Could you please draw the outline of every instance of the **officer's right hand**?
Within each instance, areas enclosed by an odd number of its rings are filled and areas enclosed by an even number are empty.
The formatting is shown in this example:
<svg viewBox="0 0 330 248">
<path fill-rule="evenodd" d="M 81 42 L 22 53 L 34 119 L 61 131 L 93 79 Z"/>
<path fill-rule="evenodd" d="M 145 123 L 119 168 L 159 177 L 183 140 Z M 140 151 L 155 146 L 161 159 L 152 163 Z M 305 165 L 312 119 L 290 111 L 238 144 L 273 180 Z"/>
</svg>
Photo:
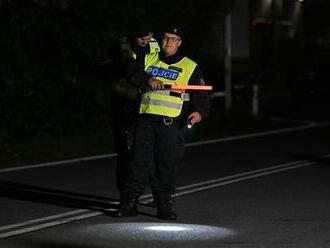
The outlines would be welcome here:
<svg viewBox="0 0 330 248">
<path fill-rule="evenodd" d="M 148 80 L 148 84 L 152 89 L 153 90 L 160 90 L 164 89 L 164 84 L 162 83 L 163 82 L 157 79 L 151 78 Z"/>
</svg>

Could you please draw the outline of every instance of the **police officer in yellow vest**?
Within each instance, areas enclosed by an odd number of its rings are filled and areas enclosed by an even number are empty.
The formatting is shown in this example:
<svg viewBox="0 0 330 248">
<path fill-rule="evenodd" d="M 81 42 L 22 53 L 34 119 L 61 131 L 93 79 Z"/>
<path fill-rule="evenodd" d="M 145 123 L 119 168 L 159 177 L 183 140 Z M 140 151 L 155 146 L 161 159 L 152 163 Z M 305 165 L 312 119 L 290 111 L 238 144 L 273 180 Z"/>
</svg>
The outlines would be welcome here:
<svg viewBox="0 0 330 248">
<path fill-rule="evenodd" d="M 160 49 L 157 41 L 153 38 L 149 28 L 145 25 L 137 25 L 129 38 L 121 38 L 120 47 L 121 52 L 115 62 L 121 66 L 117 66 L 116 73 L 118 77 L 112 84 L 114 90 L 111 99 L 112 101 L 115 149 L 117 154 L 116 176 L 117 180 L 116 184 L 120 194 L 120 201 L 122 202 L 124 198 L 127 198 L 123 189 L 128 172 L 128 167 L 131 159 L 135 122 L 138 114 L 139 102 L 139 97 L 137 88 L 131 84 L 131 80 L 134 80 L 133 77 L 139 70 L 143 71 L 143 68 L 140 68 L 140 60 L 143 63 L 146 54 L 154 54 L 159 53 Z M 116 67 L 114 64 L 112 69 Z"/>
<path fill-rule="evenodd" d="M 116 217 L 125 217 L 137 215 L 137 199 L 144 192 L 145 188 L 148 184 L 151 186 L 154 202 L 157 208 L 157 214 L 158 218 L 170 220 L 175 220 L 177 216 L 172 207 L 171 197 L 175 192 L 175 180 L 179 163 L 183 157 L 184 151 L 185 135 L 187 120 L 193 124 L 199 122 L 209 114 L 210 102 L 208 93 L 199 91 L 190 93 L 179 91 L 166 90 L 167 86 L 172 84 L 185 85 L 189 84 L 200 85 L 205 84 L 201 71 L 196 63 L 182 54 L 179 49 L 182 43 L 182 35 L 181 30 L 177 27 L 168 27 L 163 34 L 162 43 L 162 51 L 158 54 L 150 54 L 146 55 L 144 60 L 145 72 L 140 75 L 140 79 L 151 89 L 143 94 L 140 105 L 139 114 L 136 125 L 136 132 L 134 148 L 133 162 L 130 168 L 130 177 L 124 189 L 128 192 L 129 197 L 116 213 Z M 149 178 L 150 168 L 152 168 L 153 176 Z"/>
</svg>

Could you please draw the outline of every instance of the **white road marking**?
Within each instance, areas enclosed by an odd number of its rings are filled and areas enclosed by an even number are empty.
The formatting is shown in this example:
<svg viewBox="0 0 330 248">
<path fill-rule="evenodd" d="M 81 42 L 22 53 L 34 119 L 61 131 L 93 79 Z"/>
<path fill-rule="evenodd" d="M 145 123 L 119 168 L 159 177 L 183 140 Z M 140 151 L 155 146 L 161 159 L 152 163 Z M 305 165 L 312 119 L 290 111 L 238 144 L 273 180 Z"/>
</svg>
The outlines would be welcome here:
<svg viewBox="0 0 330 248">
<path fill-rule="evenodd" d="M 29 220 L 24 222 L 18 223 L 0 227 L 0 231 L 8 230 L 11 229 L 23 226 L 25 226 L 37 223 L 44 221 L 51 220 L 59 218 L 62 218 L 71 215 L 79 214 L 90 211 L 88 210 L 75 210 L 77 211 L 73 211 L 65 213 L 53 215 L 41 218 Z"/>
<path fill-rule="evenodd" d="M 278 134 L 283 133 L 296 131 L 314 128 L 317 127 L 324 126 L 321 124 L 310 123 L 310 124 L 302 126 L 281 129 L 269 131 L 255 133 L 243 135 L 234 136 L 225 138 L 217 139 L 205 140 L 207 141 L 192 142 L 185 145 L 188 147 L 197 146 L 223 142 L 237 140 L 241 139 L 252 138 L 261 136 L 265 136 L 274 134 Z"/>
<path fill-rule="evenodd" d="M 313 161 L 304 160 L 281 164 L 261 169 L 240 173 L 230 176 L 219 178 L 198 183 L 184 186 L 177 188 L 178 193 L 173 196 L 178 197 L 210 189 L 243 181 L 281 172 L 309 166 L 318 163 Z M 4 233 L 0 233 L 0 239 L 42 229 L 89 218 L 104 214 L 103 213 L 89 210 L 78 210 L 70 212 L 46 217 L 15 224 L 0 227 L 0 231 L 9 230 L 18 227 L 19 229 L 12 230 Z M 152 201 L 152 194 L 142 195 L 141 199 L 146 201 L 140 203 L 148 203 Z M 330 157 L 330 153 L 321 157 L 320 158 Z M 76 215 L 63 219 L 58 219 L 71 215 Z M 114 211 L 117 209 L 109 208 L 108 211 Z M 55 220 L 48 222 L 44 221 Z M 32 224 L 37 224 L 35 225 L 29 226 Z"/>
<path fill-rule="evenodd" d="M 279 170 L 282 168 L 289 168 L 290 166 L 294 166 L 298 164 L 305 164 L 310 162 L 312 161 L 304 160 L 299 160 L 301 161 L 296 161 L 282 164 L 274 166 L 264 168 L 251 171 L 249 171 L 237 174 L 230 176 L 225 177 L 217 179 L 213 179 L 211 180 L 205 181 L 198 183 L 180 187 L 177 188 L 177 190 L 182 190 L 194 187 L 198 187 L 206 185 L 206 184 L 217 183 L 220 181 L 224 181 L 239 177 L 243 177 L 252 174 L 261 173 L 269 171 Z M 320 157 L 321 159 L 330 157 L 330 154 L 327 154 Z"/>
<path fill-rule="evenodd" d="M 0 234 L 0 239 L 1 239 L 12 236 L 19 235 L 25 233 L 43 229 L 55 226 L 62 224 L 69 223 L 76 221 L 85 219 L 100 215 L 102 213 L 89 211 L 87 209 L 86 214 L 84 214 L 80 215 L 71 217 L 64 219 L 59 220 L 51 222 L 48 222 L 37 225 L 15 230 Z"/>
<path fill-rule="evenodd" d="M 86 161 L 101 159 L 105 158 L 109 158 L 117 156 L 117 153 L 113 153 L 109 154 L 100 155 L 96 156 L 84 157 L 74 159 L 64 160 L 51 162 L 36 164 L 28 165 L 24 166 L 20 166 L 8 168 L 0 169 L 0 173 L 7 172 L 22 170 L 27 169 L 31 169 L 35 168 L 51 166 L 60 165 L 64 165 L 68 164 L 81 162 Z"/>
<path fill-rule="evenodd" d="M 188 190 L 175 194 L 174 197 L 177 197 L 189 194 L 195 193 L 209 189 L 216 188 L 221 186 L 235 183 L 255 178 L 267 175 L 278 173 L 283 171 L 295 169 L 308 166 L 309 166 L 316 163 L 314 162 L 306 162 L 308 163 L 299 164 L 292 166 L 287 167 L 283 167 L 279 169 L 272 170 L 264 172 L 261 172 L 253 174 L 247 176 L 239 177 L 225 181 L 196 188 Z"/>
<path fill-rule="evenodd" d="M 184 146 L 189 147 L 217 143 L 242 139 L 251 138 L 270 135 L 275 134 L 290 132 L 302 130 L 309 129 L 317 127 L 326 126 L 330 125 L 330 122 L 324 123 L 317 123 L 309 122 L 309 124 L 302 126 L 294 127 L 262 132 L 255 133 L 243 135 L 234 136 L 225 138 L 214 139 L 197 142 L 188 143 Z M 117 156 L 117 153 L 113 153 L 109 154 L 105 154 L 96 156 L 85 157 L 67 160 L 64 160 L 52 162 L 36 164 L 0 169 L 0 173 L 29 169 L 51 166 L 71 164 L 80 162 L 100 159 L 113 157 Z"/>
</svg>

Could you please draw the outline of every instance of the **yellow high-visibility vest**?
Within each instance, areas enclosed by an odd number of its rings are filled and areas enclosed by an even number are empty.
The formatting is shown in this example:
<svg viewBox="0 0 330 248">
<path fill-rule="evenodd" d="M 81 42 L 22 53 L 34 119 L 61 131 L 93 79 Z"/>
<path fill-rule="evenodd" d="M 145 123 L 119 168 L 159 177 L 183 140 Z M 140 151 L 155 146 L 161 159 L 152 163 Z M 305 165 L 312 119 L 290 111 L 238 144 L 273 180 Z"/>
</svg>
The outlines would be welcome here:
<svg viewBox="0 0 330 248">
<path fill-rule="evenodd" d="M 122 60 L 123 62 L 127 61 L 128 58 L 132 58 L 135 60 L 137 57 L 136 53 L 133 50 L 129 43 L 127 38 L 125 37 L 123 37 L 120 41 L 120 46 L 121 50 Z M 150 50 L 150 54 L 158 53 L 160 50 L 160 48 L 158 42 L 153 38 L 152 37 L 149 43 Z"/>
<path fill-rule="evenodd" d="M 158 54 L 149 54 L 145 56 L 145 71 L 154 78 L 162 81 L 166 85 L 171 85 L 173 84 L 186 86 L 190 78 L 197 65 L 194 61 L 186 57 L 185 57 L 178 62 L 170 65 L 163 62 L 159 60 Z M 176 117 L 180 115 L 184 101 L 189 100 L 188 95 L 183 91 L 159 90 L 153 91 L 148 91 L 144 93 L 141 100 L 140 109 L 140 114 L 145 114 L 145 113 L 165 116 L 170 117 Z M 170 92 L 176 92 L 174 94 Z"/>
<path fill-rule="evenodd" d="M 150 50 L 150 54 L 152 54 L 159 53 L 160 51 L 160 47 L 156 39 L 152 38 L 151 39 L 149 43 Z"/>
</svg>

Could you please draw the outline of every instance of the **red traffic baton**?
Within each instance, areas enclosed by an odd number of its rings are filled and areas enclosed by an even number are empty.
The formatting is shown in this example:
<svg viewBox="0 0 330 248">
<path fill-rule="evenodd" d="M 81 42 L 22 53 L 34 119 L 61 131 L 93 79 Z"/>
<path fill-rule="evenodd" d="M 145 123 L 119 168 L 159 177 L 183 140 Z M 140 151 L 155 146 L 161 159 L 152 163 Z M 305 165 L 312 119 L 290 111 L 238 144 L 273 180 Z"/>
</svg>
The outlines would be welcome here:
<svg viewBox="0 0 330 248">
<path fill-rule="evenodd" d="M 167 84 L 163 86 L 166 88 L 164 89 L 177 90 L 197 90 L 206 91 L 210 91 L 212 90 L 212 86 L 210 85 L 171 85 Z"/>
</svg>

